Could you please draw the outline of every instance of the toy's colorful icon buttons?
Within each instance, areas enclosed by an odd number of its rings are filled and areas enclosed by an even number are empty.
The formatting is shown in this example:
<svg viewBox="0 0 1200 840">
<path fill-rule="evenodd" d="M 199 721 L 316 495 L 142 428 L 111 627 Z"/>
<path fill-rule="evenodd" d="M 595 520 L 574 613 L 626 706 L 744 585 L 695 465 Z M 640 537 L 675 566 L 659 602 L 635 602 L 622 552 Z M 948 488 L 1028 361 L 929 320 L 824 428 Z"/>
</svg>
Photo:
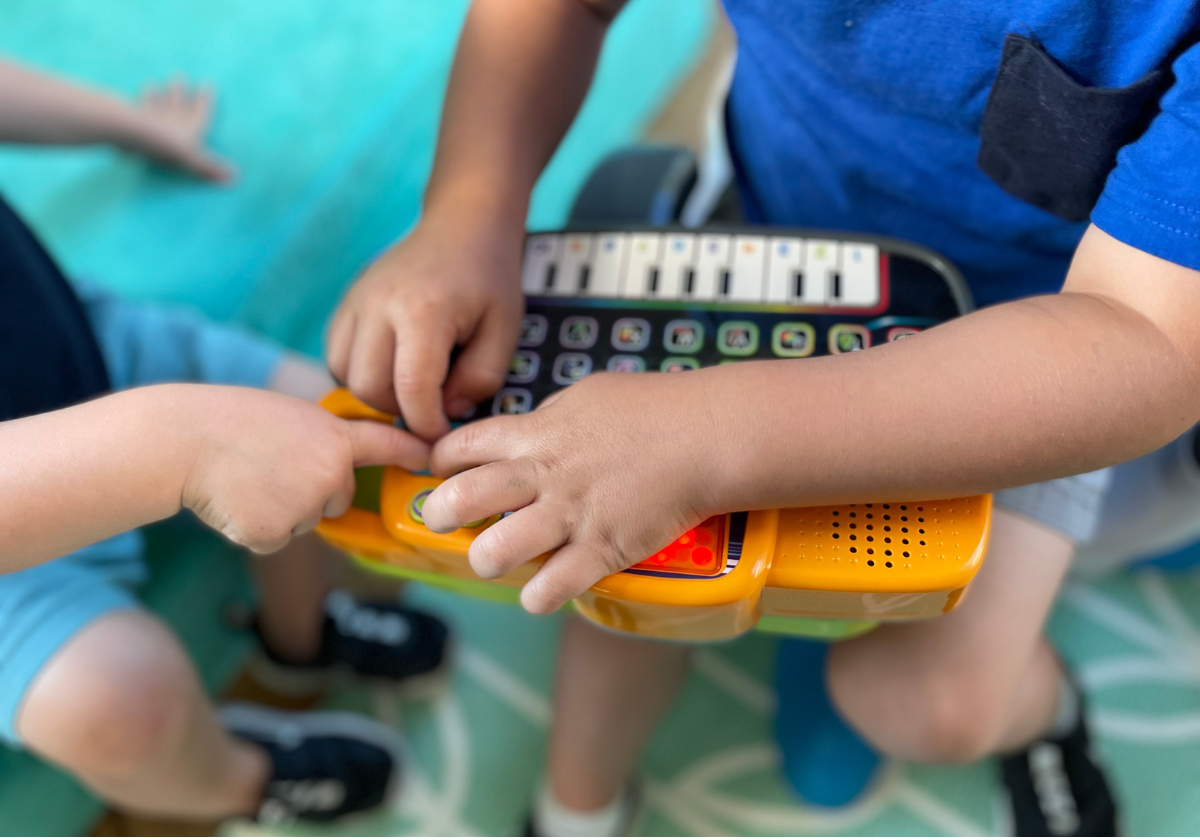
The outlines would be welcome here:
<svg viewBox="0 0 1200 840">
<path fill-rule="evenodd" d="M 864 326 L 856 324 L 837 324 L 830 328 L 828 337 L 830 354 L 842 354 L 866 349 L 871 346 L 871 338 L 870 331 Z"/>
<path fill-rule="evenodd" d="M 664 348 L 671 353 L 697 353 L 702 349 L 704 338 L 704 327 L 699 321 L 679 319 L 668 322 L 664 330 Z"/>
<path fill-rule="evenodd" d="M 730 321 L 721 324 L 718 329 L 717 344 L 719 352 L 725 355 L 744 356 L 750 356 L 757 352 L 759 344 L 759 330 L 757 325 L 749 321 Z"/>
<path fill-rule="evenodd" d="M 581 353 L 565 353 L 559 355 L 555 361 L 552 373 L 553 382 L 562 385 L 569 385 L 579 381 L 592 372 L 592 360 L 588 355 Z"/>
<path fill-rule="evenodd" d="M 643 372 L 646 367 L 645 361 L 642 357 L 634 355 L 614 355 L 608 360 L 606 368 L 610 372 L 619 372 L 634 373 Z"/>
<path fill-rule="evenodd" d="M 565 319 L 560 330 L 559 340 L 561 345 L 566 348 L 576 350 L 590 349 L 596 342 L 598 334 L 598 325 L 596 319 L 586 316 L 572 316 Z"/>
<path fill-rule="evenodd" d="M 906 326 L 897 326 L 889 329 L 886 335 L 886 340 L 890 342 L 917 334 L 922 331 L 919 328 Z"/>
<path fill-rule="evenodd" d="M 533 401 L 532 395 L 528 390 L 521 388 L 506 388 L 497 393 L 493 401 L 492 415 L 515 415 L 527 413 L 531 410 Z"/>
<path fill-rule="evenodd" d="M 667 357 L 660 365 L 660 372 L 672 373 L 698 369 L 700 365 L 696 359 L 689 357 Z"/>
<path fill-rule="evenodd" d="M 772 333 L 772 350 L 775 355 L 787 358 L 796 358 L 810 356 L 816 349 L 815 331 L 811 325 L 803 322 L 782 322 L 774 326 Z"/>
<path fill-rule="evenodd" d="M 653 555 L 634 565 L 632 569 L 676 575 L 710 577 L 719 574 L 724 568 L 723 545 L 726 515 L 722 514 L 708 519 Z"/>
<path fill-rule="evenodd" d="M 423 514 L 423 506 L 429 495 L 433 492 L 433 488 L 427 488 L 418 492 L 411 500 L 408 507 L 408 513 L 411 519 L 419 524 L 424 525 Z"/>
<path fill-rule="evenodd" d="M 640 318 L 621 318 L 615 322 L 612 332 L 612 344 L 615 349 L 627 352 L 636 352 L 644 350 L 650 344 L 651 327 L 648 321 Z"/>
<path fill-rule="evenodd" d="M 508 383 L 523 384 L 533 382 L 537 377 L 540 366 L 540 358 L 537 353 L 525 350 L 517 350 L 511 360 L 507 379 Z"/>
<path fill-rule="evenodd" d="M 544 316 L 537 314 L 528 314 L 523 317 L 518 345 L 524 347 L 536 347 L 541 345 L 545 340 L 548 330 L 548 321 Z"/>
</svg>

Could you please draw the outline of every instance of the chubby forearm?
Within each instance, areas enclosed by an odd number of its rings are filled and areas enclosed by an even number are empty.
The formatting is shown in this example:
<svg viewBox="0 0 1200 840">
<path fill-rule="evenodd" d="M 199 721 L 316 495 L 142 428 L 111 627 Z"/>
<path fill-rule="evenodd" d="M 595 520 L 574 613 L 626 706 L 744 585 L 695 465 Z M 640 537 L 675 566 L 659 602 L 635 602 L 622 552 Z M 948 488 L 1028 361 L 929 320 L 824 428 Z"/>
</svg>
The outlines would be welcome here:
<svg viewBox="0 0 1200 840">
<path fill-rule="evenodd" d="M 1200 417 L 1200 382 L 1193 349 L 1142 312 L 1103 294 L 1070 291 L 989 308 L 901 341 L 862 353 L 793 362 L 735 365 L 703 372 L 706 397 L 721 446 L 714 454 L 721 509 L 897 499 L 922 499 L 979 493 L 1088 471 L 1134 458 L 1174 439 Z"/>
<path fill-rule="evenodd" d="M 88 88 L 35 71 L 0 58 L 0 142 L 75 145 L 110 143 L 122 146 L 129 144 L 144 132 L 144 116 L 123 100 L 98 90 Z"/>
<path fill-rule="evenodd" d="M 475 0 L 468 14 L 457 52 L 446 97 L 433 172 L 426 198 L 426 217 L 445 212 L 460 221 L 462 212 L 482 213 L 491 220 L 502 219 L 522 227 L 531 188 L 573 119 L 588 89 L 609 19 L 622 4 L 592 0 Z"/>
<path fill-rule="evenodd" d="M 184 407 L 186 391 L 199 386 L 161 385 L 126 391 L 69 408 L 0 424 L 0 573 L 35 565 L 118 533 L 170 516 L 180 509 L 183 486 L 198 446 Z"/>
</svg>

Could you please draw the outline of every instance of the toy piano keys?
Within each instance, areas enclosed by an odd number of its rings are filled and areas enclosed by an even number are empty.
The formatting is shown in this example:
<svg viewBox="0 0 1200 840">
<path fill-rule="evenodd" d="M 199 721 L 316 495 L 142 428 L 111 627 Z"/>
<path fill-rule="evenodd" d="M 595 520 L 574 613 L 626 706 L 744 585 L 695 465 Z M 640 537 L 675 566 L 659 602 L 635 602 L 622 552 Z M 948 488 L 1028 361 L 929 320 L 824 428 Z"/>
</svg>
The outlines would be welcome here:
<svg viewBox="0 0 1200 840">
<path fill-rule="evenodd" d="M 618 231 L 572 231 L 529 235 L 521 278 L 528 308 L 506 386 L 470 418 L 529 412 L 551 393 L 597 370 L 674 372 L 750 359 L 788 359 L 853 352 L 910 335 L 970 310 L 970 296 L 958 271 L 933 252 L 899 240 L 807 230 L 728 228 L 688 231 L 628 228 Z M 989 495 L 947 500 L 862 504 L 731 513 L 711 518 L 634 567 L 605 578 L 573 602 L 580 614 L 608 628 L 663 639 L 700 642 L 729 638 L 754 628 L 828 638 L 846 638 L 886 621 L 930 618 L 954 609 L 982 562 L 992 513 Z M 470 542 L 496 518 L 443 535 L 423 527 L 422 502 L 441 480 L 390 467 L 374 488 L 364 487 L 352 511 L 317 528 L 323 538 L 371 566 L 471 594 L 515 600 L 520 587 L 535 572 L 537 560 L 495 581 L 482 581 L 467 563 Z M 346 391 L 336 391 L 323 404 L 340 416 L 395 421 L 361 404 Z"/>
</svg>

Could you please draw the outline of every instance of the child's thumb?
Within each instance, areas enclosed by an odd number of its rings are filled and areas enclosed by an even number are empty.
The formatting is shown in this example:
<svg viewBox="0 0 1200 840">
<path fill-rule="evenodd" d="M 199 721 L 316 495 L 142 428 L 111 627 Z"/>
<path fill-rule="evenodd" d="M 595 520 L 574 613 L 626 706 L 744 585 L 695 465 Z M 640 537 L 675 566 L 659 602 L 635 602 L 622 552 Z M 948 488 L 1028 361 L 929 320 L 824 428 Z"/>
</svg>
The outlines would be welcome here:
<svg viewBox="0 0 1200 840">
<path fill-rule="evenodd" d="M 429 444 L 409 433 L 395 427 L 372 421 L 356 421 L 343 421 L 347 425 L 355 466 L 382 465 L 398 465 L 413 472 L 427 468 L 430 450 Z"/>
</svg>

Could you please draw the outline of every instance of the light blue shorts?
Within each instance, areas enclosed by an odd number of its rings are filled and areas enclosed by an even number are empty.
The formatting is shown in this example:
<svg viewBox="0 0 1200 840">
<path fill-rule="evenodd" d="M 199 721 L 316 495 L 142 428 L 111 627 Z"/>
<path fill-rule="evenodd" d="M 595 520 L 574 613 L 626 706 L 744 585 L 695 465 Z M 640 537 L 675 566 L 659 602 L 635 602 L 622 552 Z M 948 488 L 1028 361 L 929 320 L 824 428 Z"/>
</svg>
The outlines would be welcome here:
<svg viewBox="0 0 1200 840">
<path fill-rule="evenodd" d="M 133 530 L 27 570 L 0 576 L 0 739 L 19 746 L 16 718 L 31 683 L 53 655 L 86 626 L 109 612 L 141 609 L 134 592 L 146 580 L 142 534 Z M 228 326 L 216 324 L 188 312 L 160 306 L 128 302 L 88 286 L 78 289 L 101 349 L 114 391 L 156 383 L 185 381 L 264 387 L 281 359 L 281 350 L 273 344 Z"/>
</svg>

